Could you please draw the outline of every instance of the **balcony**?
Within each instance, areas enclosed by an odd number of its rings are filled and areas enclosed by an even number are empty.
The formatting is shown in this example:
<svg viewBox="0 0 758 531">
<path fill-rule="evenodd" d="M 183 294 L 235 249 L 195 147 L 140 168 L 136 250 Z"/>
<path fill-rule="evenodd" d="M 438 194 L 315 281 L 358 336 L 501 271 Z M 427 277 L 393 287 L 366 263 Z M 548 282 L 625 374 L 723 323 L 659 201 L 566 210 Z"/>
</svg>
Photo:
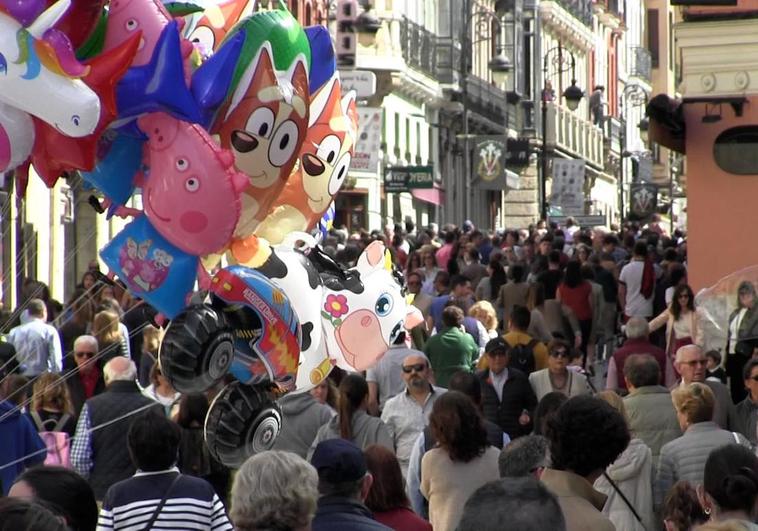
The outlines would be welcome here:
<svg viewBox="0 0 758 531">
<path fill-rule="evenodd" d="M 650 51 L 643 47 L 630 47 L 629 52 L 630 61 L 629 70 L 630 75 L 641 79 L 649 83 L 651 79 L 652 65 L 652 59 Z"/>
<path fill-rule="evenodd" d="M 557 0 L 557 3 L 585 25 L 592 29 L 592 0 Z"/>
<path fill-rule="evenodd" d="M 548 147 L 554 149 L 566 152 L 576 158 L 584 159 L 589 165 L 601 171 L 604 167 L 604 147 L 603 142 L 604 138 L 603 131 L 589 121 L 579 117 L 576 113 L 554 103 L 548 103 L 547 114 L 547 132 L 546 136 Z"/>
<path fill-rule="evenodd" d="M 435 74 L 436 55 L 435 50 L 436 39 L 435 35 L 427 30 L 423 27 L 403 17 L 400 24 L 400 42 L 403 58 L 408 66 L 433 78 Z"/>
<path fill-rule="evenodd" d="M 459 41 L 450 37 L 438 37 L 434 48 L 435 52 L 435 63 L 436 69 L 434 77 L 443 85 L 458 85 L 460 80 L 459 74 L 461 62 L 461 46 Z"/>
</svg>

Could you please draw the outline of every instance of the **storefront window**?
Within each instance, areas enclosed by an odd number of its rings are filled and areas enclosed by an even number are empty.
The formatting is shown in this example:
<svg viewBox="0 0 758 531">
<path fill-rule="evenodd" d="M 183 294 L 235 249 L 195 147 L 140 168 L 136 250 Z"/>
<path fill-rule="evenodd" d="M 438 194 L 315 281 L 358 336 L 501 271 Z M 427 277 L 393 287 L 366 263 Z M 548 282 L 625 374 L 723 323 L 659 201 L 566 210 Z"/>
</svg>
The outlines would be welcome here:
<svg viewBox="0 0 758 531">
<path fill-rule="evenodd" d="M 731 174 L 744 175 L 758 175 L 758 126 L 742 126 L 729 129 L 723 132 L 716 138 L 713 149 L 714 159 L 719 168 Z"/>
</svg>

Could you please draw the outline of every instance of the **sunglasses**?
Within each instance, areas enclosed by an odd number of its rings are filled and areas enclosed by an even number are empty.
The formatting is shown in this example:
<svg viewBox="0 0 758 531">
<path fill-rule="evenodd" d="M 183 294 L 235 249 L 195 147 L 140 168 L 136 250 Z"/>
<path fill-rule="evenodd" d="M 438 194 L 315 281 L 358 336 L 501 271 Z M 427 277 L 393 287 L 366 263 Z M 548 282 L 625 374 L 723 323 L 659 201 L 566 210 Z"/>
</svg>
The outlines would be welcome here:
<svg viewBox="0 0 758 531">
<path fill-rule="evenodd" d="M 95 353 L 93 352 L 75 352 L 75 356 L 80 358 L 83 357 L 91 358 L 95 356 Z"/>
<path fill-rule="evenodd" d="M 569 358 L 569 354 L 567 350 L 556 350 L 558 351 L 554 351 L 550 352 L 550 356 L 557 358 L 561 358 L 561 357 L 565 358 Z"/>
<path fill-rule="evenodd" d="M 405 366 L 402 367 L 402 371 L 407 374 L 409 374 L 414 371 L 419 373 L 424 371 L 426 369 L 426 365 L 424 364 L 413 364 L 415 365 Z"/>
</svg>

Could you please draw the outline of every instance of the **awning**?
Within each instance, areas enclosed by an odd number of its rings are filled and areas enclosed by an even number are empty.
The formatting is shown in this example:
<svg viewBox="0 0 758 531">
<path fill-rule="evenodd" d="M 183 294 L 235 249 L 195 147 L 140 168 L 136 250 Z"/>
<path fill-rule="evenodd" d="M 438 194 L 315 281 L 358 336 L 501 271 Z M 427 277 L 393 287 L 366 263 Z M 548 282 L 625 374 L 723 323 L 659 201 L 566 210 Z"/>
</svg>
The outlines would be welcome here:
<svg viewBox="0 0 758 531">
<path fill-rule="evenodd" d="M 682 106 L 682 102 L 671 98 L 664 94 L 659 94 L 650 100 L 646 109 L 646 113 L 650 120 L 649 133 L 649 139 L 665 147 L 681 153 L 685 153 L 686 130 Z"/>
<path fill-rule="evenodd" d="M 412 189 L 411 194 L 413 198 L 438 206 L 442 205 L 445 199 L 444 190 L 436 182 L 433 188 L 425 189 Z"/>
</svg>

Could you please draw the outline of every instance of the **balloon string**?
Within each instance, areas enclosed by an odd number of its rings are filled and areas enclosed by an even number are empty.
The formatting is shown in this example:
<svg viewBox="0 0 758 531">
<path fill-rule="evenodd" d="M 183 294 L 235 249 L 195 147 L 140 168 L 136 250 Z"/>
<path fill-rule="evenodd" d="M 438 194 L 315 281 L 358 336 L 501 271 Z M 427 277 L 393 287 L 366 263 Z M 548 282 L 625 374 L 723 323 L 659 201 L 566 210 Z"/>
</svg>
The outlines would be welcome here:
<svg viewBox="0 0 758 531">
<path fill-rule="evenodd" d="M 44 393 L 53 388 L 57 385 L 65 383 L 68 379 L 80 372 L 82 368 L 86 367 L 100 359 L 106 354 L 121 346 L 119 341 L 99 350 L 97 354 L 83 363 L 81 367 L 78 366 L 67 372 L 58 380 L 49 384 L 41 391 L 37 393 Z M 34 397 L 36 393 L 32 393 L 29 398 L 24 401 L 11 410 L 0 416 L 0 423 L 6 418 L 30 404 Z M 127 335 L 127 340 L 132 338 L 135 335 L 142 332 L 151 323 L 143 323 Z M 0 382 L 0 386 L 11 374 L 6 375 Z M 128 311 L 138 307 L 136 306 Z"/>
<path fill-rule="evenodd" d="M 88 429 L 86 433 L 91 434 L 96 431 L 140 413 L 154 407 L 159 404 L 156 400 L 153 402 L 142 406 L 118 417 L 102 423 Z M 48 448 L 46 446 L 45 448 L 32 452 L 20 458 L 4 464 L 0 467 L 0 471 L 37 455 L 48 452 Z M 64 448 L 56 446 L 58 452 Z"/>
</svg>

